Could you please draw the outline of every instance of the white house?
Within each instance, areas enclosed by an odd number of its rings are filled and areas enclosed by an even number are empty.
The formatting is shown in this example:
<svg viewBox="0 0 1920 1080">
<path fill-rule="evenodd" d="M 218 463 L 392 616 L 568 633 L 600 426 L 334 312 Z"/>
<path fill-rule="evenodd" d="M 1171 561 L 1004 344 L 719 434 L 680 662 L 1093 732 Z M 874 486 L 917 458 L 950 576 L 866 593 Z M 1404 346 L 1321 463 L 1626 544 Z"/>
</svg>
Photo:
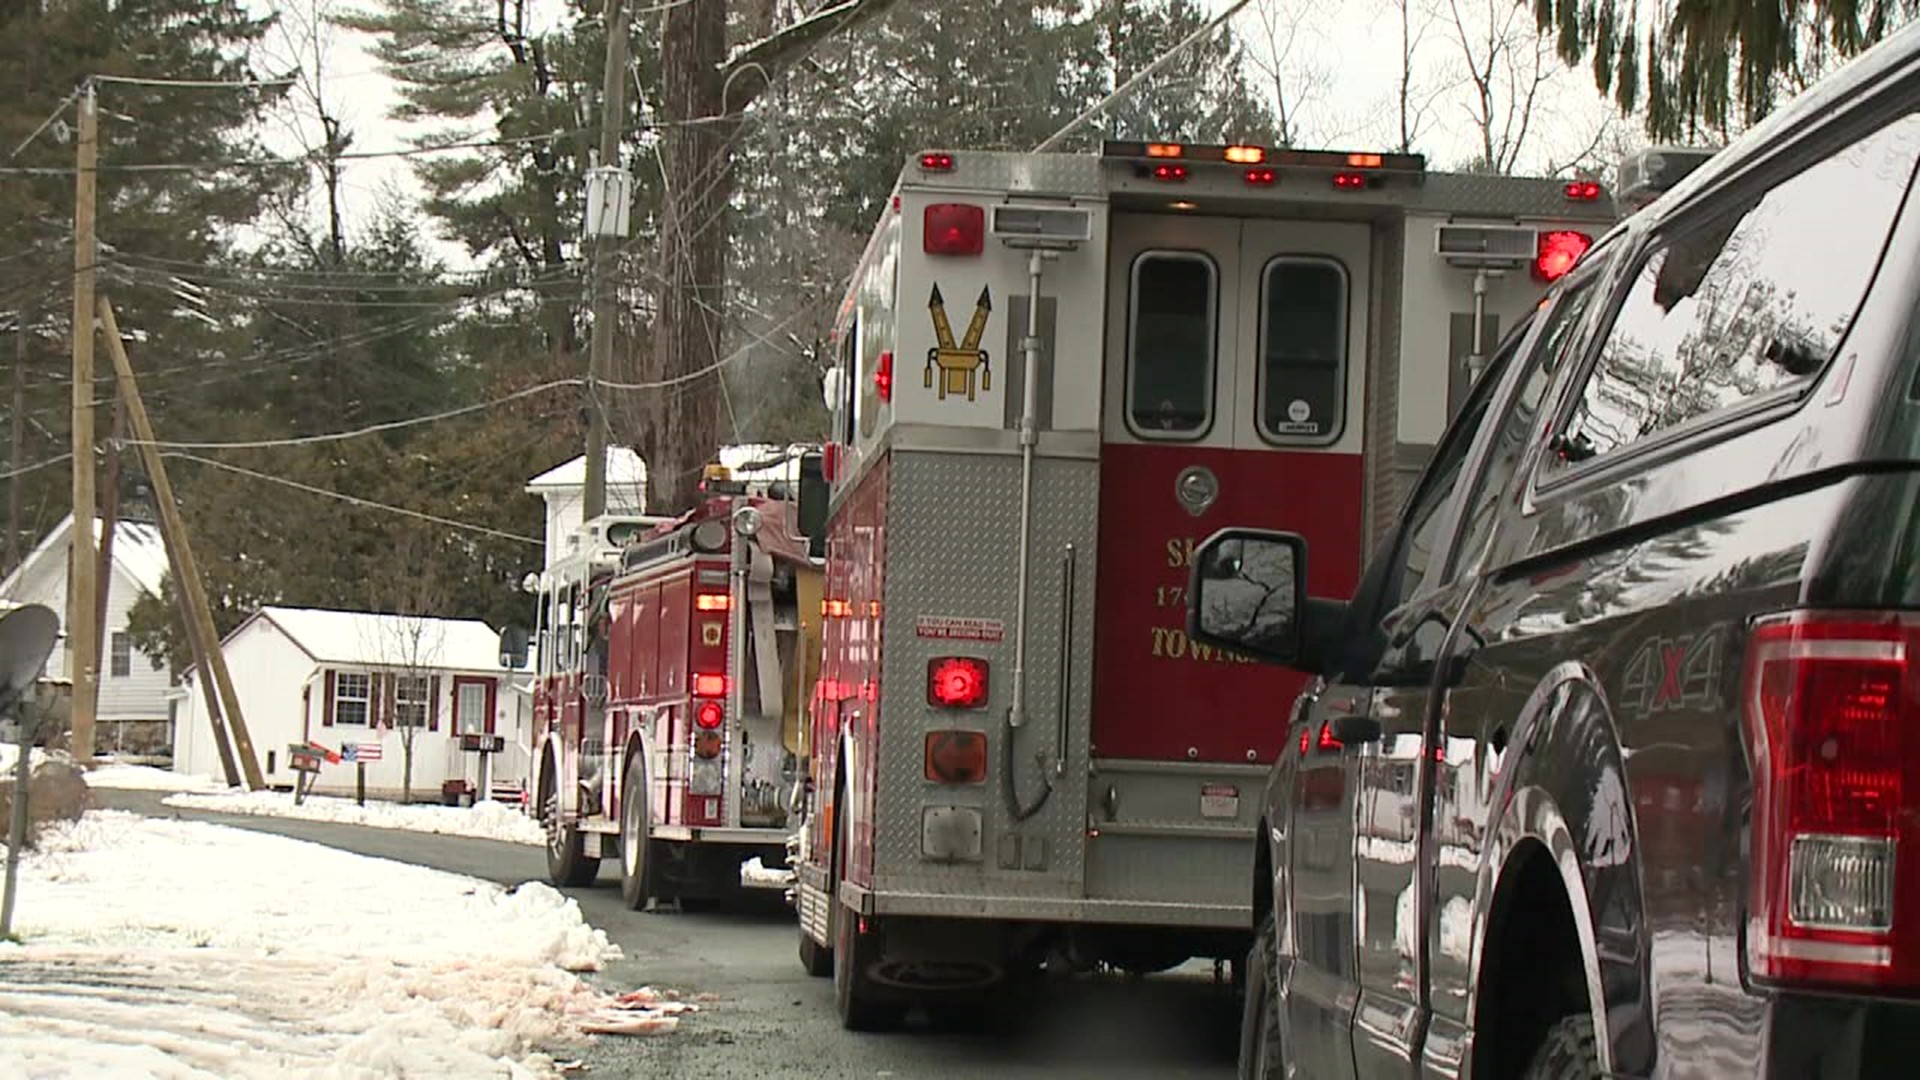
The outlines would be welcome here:
<svg viewBox="0 0 1920 1080">
<path fill-rule="evenodd" d="M 142 595 L 159 596 L 169 563 L 158 528 L 148 523 L 117 521 L 112 548 L 112 574 L 102 585 L 106 594 L 106 619 L 104 625 L 96 717 L 96 746 L 100 749 L 135 754 L 164 753 L 169 743 L 169 676 L 164 659 L 150 658 L 132 645 L 127 615 Z M 61 637 L 45 666 L 48 677 L 67 679 L 67 605 L 72 516 L 68 514 L 0 584 L 0 598 L 19 604 L 41 603 L 61 618 Z M 101 523 L 96 519 L 93 533 L 98 541 Z"/>
<path fill-rule="evenodd" d="M 397 798 L 403 787 L 403 725 L 416 727 L 411 791 L 416 799 L 437 799 L 449 781 L 464 782 L 467 790 L 485 791 L 492 781 L 524 781 L 527 774 L 530 714 L 516 706 L 499 659 L 499 636 L 483 622 L 330 610 L 262 607 L 226 637 L 222 648 L 257 758 L 271 786 L 291 786 L 297 777 L 288 760 L 288 744 L 320 743 L 330 748 L 378 746 L 380 759 L 367 765 L 368 793 Z M 181 686 L 174 770 L 219 778 L 224 774 L 196 675 Z M 352 793 L 356 783 L 356 766 L 345 763 L 323 766 L 312 790 L 323 793 Z M 483 773 L 482 754 L 462 747 L 461 735 L 502 736 L 505 745 Z"/>
<path fill-rule="evenodd" d="M 540 474 L 528 482 L 525 492 L 542 498 L 546 504 L 545 549 L 547 566 L 568 553 L 568 541 L 583 522 L 583 496 L 585 480 L 585 454 Z M 644 515 L 646 505 L 646 464 L 639 454 L 627 448 L 611 447 L 607 453 L 607 482 L 606 509 L 608 513 L 624 515 Z"/>
</svg>

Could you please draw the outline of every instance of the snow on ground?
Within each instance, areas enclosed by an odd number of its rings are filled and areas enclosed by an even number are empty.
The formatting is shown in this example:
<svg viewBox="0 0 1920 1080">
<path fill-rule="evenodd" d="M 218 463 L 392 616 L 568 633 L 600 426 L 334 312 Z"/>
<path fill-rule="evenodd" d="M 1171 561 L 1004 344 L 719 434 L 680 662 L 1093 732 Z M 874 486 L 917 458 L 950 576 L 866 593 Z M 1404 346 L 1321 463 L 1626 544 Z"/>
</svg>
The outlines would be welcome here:
<svg viewBox="0 0 1920 1080">
<path fill-rule="evenodd" d="M 764 888 L 785 887 L 792 885 L 796 879 L 795 871 L 789 869 L 767 868 L 758 855 L 743 862 L 740 871 L 740 879 L 743 886 Z"/>
<path fill-rule="evenodd" d="M 112 1076 L 244 1080 L 299 1076 L 356 1080 L 396 1076 L 544 1077 L 557 1074 L 553 1056 L 577 1047 L 589 1031 L 653 1034 L 670 1029 L 691 1006 L 645 990 L 613 999 L 573 973 L 596 970 L 620 950 L 583 921 L 577 903 L 541 883 L 527 883 L 511 891 L 489 883 L 293 840 L 198 822 L 150 819 L 118 811 L 94 811 L 77 822 L 51 826 L 24 862 L 15 930 L 25 944 L 0 944 L 0 1075 L 38 1078 Z"/>
<path fill-rule="evenodd" d="M 183 793 L 166 797 L 164 805 L 228 813 L 283 817 L 488 839 L 539 846 L 546 842 L 541 826 L 514 806 L 488 800 L 464 808 L 417 804 L 409 805 L 372 801 L 361 807 L 350 799 L 309 795 L 303 804 L 295 805 L 292 793 L 257 791 L 221 793 Z"/>
<path fill-rule="evenodd" d="M 144 765 L 126 764 L 102 764 L 85 772 L 86 783 L 92 788 L 105 789 L 181 792 L 221 790 L 225 787 L 207 777 L 175 772 Z"/>
</svg>

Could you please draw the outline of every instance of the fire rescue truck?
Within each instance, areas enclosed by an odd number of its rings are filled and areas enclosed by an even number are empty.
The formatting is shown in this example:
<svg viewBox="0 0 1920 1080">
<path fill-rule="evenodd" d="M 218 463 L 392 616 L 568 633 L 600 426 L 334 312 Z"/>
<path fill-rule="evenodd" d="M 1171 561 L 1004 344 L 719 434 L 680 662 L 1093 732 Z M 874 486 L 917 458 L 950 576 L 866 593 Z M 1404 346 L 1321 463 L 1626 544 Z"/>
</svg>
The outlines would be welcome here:
<svg viewBox="0 0 1920 1080">
<path fill-rule="evenodd" d="M 649 526 L 644 519 L 604 516 L 585 523 L 574 551 L 540 575 L 535 723 L 537 809 L 547 833 L 548 874 L 555 884 L 577 886 L 595 881 L 602 858 L 619 856 L 623 901 L 637 911 L 651 899 L 712 902 L 745 887 L 784 886 L 777 874 L 742 875 L 742 862 L 757 855 L 765 867 L 783 869 L 802 728 L 801 705 L 818 668 L 821 575 L 793 488 L 818 482 L 819 457 L 802 456 L 797 480 L 751 486 L 728 479 L 724 469 L 710 469 L 700 505 L 680 517 Z"/>
<path fill-rule="evenodd" d="M 813 749 L 795 895 L 805 967 L 834 977 L 842 1020 L 854 1027 L 891 1023 L 911 1004 L 965 1003 L 1040 960 L 1154 972 L 1197 958 L 1240 959 L 1250 938 L 1254 811 L 1301 678 L 1188 640 L 1183 596 L 1193 544 L 1227 522 L 1297 531 L 1313 544 L 1312 595 L 1349 596 L 1370 536 L 1386 523 L 1494 344 L 1617 216 L 1611 196 L 1596 182 L 1431 173 L 1419 155 L 1111 142 L 1097 155 L 930 150 L 908 160 L 837 317 L 836 364 L 825 383 L 835 425 L 824 455 L 830 484 L 823 670 L 811 711 Z"/>
</svg>

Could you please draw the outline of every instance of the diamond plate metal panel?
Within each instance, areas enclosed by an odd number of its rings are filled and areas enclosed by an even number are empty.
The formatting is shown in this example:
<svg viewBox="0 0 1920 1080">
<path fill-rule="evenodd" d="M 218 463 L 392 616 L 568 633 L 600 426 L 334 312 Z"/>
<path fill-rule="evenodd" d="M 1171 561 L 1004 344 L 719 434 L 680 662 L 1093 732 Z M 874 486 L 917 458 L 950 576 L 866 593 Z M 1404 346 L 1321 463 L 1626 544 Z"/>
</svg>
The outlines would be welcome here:
<svg viewBox="0 0 1920 1080">
<path fill-rule="evenodd" d="M 1476 174 L 1430 173 L 1408 201 L 1408 209 L 1501 217 L 1538 218 L 1611 224 L 1621 217 L 1610 196 L 1588 202 L 1567 199 L 1564 180 L 1557 179 Z"/>
<path fill-rule="evenodd" d="M 1004 191 L 1026 194 L 1095 197 L 1104 191 L 1100 157 L 1084 154 L 995 152 L 975 150 L 951 150 L 954 168 L 949 172 L 930 172 L 920 168 L 918 152 L 908 159 L 900 176 L 900 187 Z"/>
<path fill-rule="evenodd" d="M 1041 457 L 1035 461 L 1025 726 L 1015 735 L 1015 766 L 1024 799 L 1033 800 L 1041 788 L 1034 752 L 1054 749 L 1062 696 L 1063 554 L 1069 544 L 1075 549 L 1072 644 L 1067 657 L 1067 731 L 1064 768 L 1045 807 L 1023 824 L 1014 822 L 1005 786 L 1007 715 L 1012 699 L 1018 548 L 1020 459 L 1014 455 L 894 450 L 889 504 L 881 716 L 885 717 L 877 773 L 874 884 L 878 892 L 901 890 L 974 898 L 1026 896 L 1077 900 L 1082 894 L 1087 735 L 1091 704 L 1098 463 Z M 924 732 L 949 726 L 984 731 L 989 740 L 989 776 L 983 785 L 953 786 L 926 781 L 923 774 Z M 927 804 L 978 808 L 984 816 L 983 859 L 978 863 L 937 864 L 922 856 L 921 809 Z M 991 665 L 987 708 L 965 712 L 942 711 L 926 704 L 928 661 L 956 653 L 982 657 Z M 915 629 L 922 616 L 996 620 L 1005 626 L 1000 642 L 917 637 Z"/>
</svg>

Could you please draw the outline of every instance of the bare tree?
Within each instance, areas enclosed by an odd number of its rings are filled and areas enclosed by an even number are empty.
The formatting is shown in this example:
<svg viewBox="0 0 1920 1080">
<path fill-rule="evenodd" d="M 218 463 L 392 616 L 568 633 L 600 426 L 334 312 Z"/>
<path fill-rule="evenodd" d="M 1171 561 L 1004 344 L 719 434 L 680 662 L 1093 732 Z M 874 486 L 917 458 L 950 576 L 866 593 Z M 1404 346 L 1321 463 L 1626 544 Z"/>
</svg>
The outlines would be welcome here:
<svg viewBox="0 0 1920 1080">
<path fill-rule="evenodd" d="M 399 734 L 403 760 L 402 803 L 411 802 L 413 773 L 418 737 L 435 721 L 440 675 L 446 661 L 445 629 L 436 614 L 444 604 L 444 590 L 437 575 L 429 573 L 425 562 L 439 554 L 427 529 L 403 531 L 391 554 L 381 589 L 394 613 L 381 618 L 373 631 L 376 640 L 366 643 L 378 664 L 373 693 L 384 706 L 369 705 L 375 717 L 384 711 L 388 724 Z"/>
<path fill-rule="evenodd" d="M 1446 32 L 1457 47 L 1468 91 L 1466 109 L 1480 145 L 1472 168 L 1495 174 L 1512 173 L 1532 138 L 1542 93 L 1562 69 L 1550 42 L 1540 34 L 1526 7 L 1507 0 L 1446 0 Z"/>
<path fill-rule="evenodd" d="M 1389 0 L 1399 25 L 1399 52 L 1396 90 L 1397 150 L 1409 154 L 1433 120 L 1438 104 L 1443 100 L 1448 76 L 1444 68 L 1436 70 L 1426 62 L 1429 55 L 1421 50 L 1437 21 L 1431 0 Z"/>
<path fill-rule="evenodd" d="M 289 4 L 278 11 L 280 41 L 267 52 L 272 62 L 284 65 L 295 82 L 275 116 L 312 164 L 326 202 L 327 229 L 323 251 L 333 264 L 344 262 L 346 246 L 345 217 L 342 205 L 343 157 L 353 145 L 354 137 L 328 88 L 329 43 L 336 32 L 334 0 L 309 0 L 304 4 Z M 277 204 L 272 208 L 293 236 L 309 236 L 304 223 L 293 220 L 291 205 Z"/>
<path fill-rule="evenodd" d="M 1318 0 L 1258 0 L 1250 10 L 1259 31 L 1250 36 L 1247 60 L 1270 88 L 1281 146 L 1298 146 L 1310 141 L 1325 141 L 1332 134 L 1327 113 L 1336 70 L 1328 57 L 1327 42 L 1314 23 L 1324 14 Z"/>
</svg>

